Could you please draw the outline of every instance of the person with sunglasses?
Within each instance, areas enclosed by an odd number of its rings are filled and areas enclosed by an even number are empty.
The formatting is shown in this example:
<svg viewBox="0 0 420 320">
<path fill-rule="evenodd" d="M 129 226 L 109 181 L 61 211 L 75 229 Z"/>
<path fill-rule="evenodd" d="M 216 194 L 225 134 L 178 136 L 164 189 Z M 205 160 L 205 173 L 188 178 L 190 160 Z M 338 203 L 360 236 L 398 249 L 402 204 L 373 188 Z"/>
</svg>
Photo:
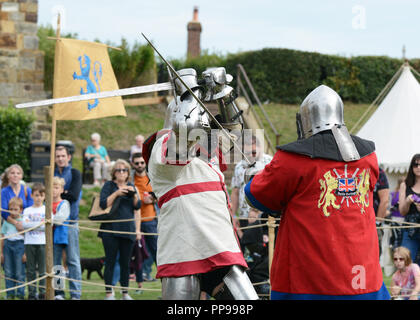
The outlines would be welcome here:
<svg viewBox="0 0 420 320">
<path fill-rule="evenodd" d="M 394 249 L 393 259 L 395 266 L 397 270 L 393 275 L 391 281 L 391 285 L 390 289 L 393 300 L 418 300 L 418 296 L 420 291 L 420 267 L 416 263 L 412 263 L 412 260 L 410 256 L 410 252 L 407 248 L 403 247 L 398 247 Z"/>
<path fill-rule="evenodd" d="M 112 285 L 112 281 L 117 254 L 119 253 L 120 277 L 120 285 L 123 287 L 129 287 L 129 265 L 133 248 L 135 241 L 141 239 L 139 210 L 141 205 L 139 194 L 135 187 L 129 180 L 130 165 L 126 160 L 118 159 L 115 163 L 111 172 L 112 180 L 105 182 L 100 194 L 100 207 L 103 209 L 110 207 L 118 197 L 121 197 L 118 209 L 118 214 L 115 220 L 125 220 L 120 222 L 103 222 L 100 227 L 101 231 L 97 235 L 102 239 L 105 255 L 105 264 L 104 277 L 105 285 Z M 107 287 L 105 300 L 116 300 L 111 287 Z M 132 300 L 127 290 L 122 290 L 122 300 Z"/>
<path fill-rule="evenodd" d="M 405 222 L 416 223 L 420 223 L 420 154 L 416 154 L 412 157 L 405 181 L 401 183 L 399 194 L 399 210 L 401 215 L 405 217 Z M 416 258 L 420 248 L 420 228 L 407 228 L 403 230 L 402 241 L 401 245 L 407 248 L 410 252 L 412 260 L 417 263 Z"/>
</svg>

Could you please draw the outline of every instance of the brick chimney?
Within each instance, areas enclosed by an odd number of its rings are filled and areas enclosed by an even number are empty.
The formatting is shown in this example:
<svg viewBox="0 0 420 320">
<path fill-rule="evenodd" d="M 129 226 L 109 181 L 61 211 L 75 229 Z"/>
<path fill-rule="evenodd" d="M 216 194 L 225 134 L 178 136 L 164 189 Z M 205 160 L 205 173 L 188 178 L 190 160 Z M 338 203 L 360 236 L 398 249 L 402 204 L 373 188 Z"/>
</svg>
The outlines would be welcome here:
<svg viewBox="0 0 420 320">
<path fill-rule="evenodd" d="M 200 48 L 200 36 L 202 29 L 201 24 L 198 20 L 198 7 L 194 7 L 193 16 L 193 20 L 188 23 L 187 27 L 188 33 L 188 37 L 187 56 L 188 58 L 192 58 L 200 56 L 201 49 Z"/>
</svg>

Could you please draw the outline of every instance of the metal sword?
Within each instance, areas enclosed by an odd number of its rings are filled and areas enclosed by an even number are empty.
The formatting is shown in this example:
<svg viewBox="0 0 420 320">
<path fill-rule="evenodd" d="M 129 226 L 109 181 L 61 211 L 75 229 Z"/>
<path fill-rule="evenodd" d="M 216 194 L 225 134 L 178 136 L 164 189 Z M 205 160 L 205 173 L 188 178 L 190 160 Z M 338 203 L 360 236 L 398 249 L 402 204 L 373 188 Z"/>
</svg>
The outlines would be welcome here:
<svg viewBox="0 0 420 320">
<path fill-rule="evenodd" d="M 161 83 L 135 87 L 102 92 L 59 98 L 50 99 L 24 103 L 18 104 L 14 107 L 19 108 L 29 108 L 43 106 L 49 106 L 49 105 L 65 103 L 81 101 L 97 99 L 102 98 L 108 98 L 120 96 L 139 94 L 153 92 L 169 90 L 174 89 L 172 82 Z"/>
</svg>

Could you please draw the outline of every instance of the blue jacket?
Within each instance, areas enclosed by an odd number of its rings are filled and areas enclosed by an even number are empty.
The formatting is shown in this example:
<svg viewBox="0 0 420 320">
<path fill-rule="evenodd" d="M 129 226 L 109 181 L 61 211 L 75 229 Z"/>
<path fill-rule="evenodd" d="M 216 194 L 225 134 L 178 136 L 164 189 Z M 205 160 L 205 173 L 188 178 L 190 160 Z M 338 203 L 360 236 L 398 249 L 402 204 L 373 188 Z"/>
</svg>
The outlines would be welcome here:
<svg viewBox="0 0 420 320">
<path fill-rule="evenodd" d="M 61 196 L 62 199 L 69 201 L 71 208 L 69 220 L 78 220 L 79 208 L 79 204 L 82 197 L 82 179 L 80 171 L 70 166 L 65 167 L 61 173 L 59 171 L 57 167 L 55 169 L 54 175 L 59 177 L 64 178 L 65 182 L 64 191 L 65 191 Z M 68 224 L 73 224 L 72 222 Z"/>
<path fill-rule="evenodd" d="M 17 196 L 23 200 L 23 207 L 24 209 L 33 205 L 32 192 L 31 188 L 26 186 L 21 186 L 20 192 Z M 10 209 L 9 208 L 8 204 L 10 200 L 11 199 L 16 196 L 11 186 L 9 185 L 1 190 L 1 208 L 6 210 Z M 7 220 L 10 214 L 9 212 L 2 211 L 1 214 L 4 220 Z M 26 197 L 25 194 L 25 187 L 26 189 Z"/>
<path fill-rule="evenodd" d="M 53 239 L 53 243 L 56 244 L 63 244 L 67 245 L 68 243 L 68 227 L 64 225 L 54 225 Z M 64 202 L 65 201 L 61 201 L 58 205 L 56 211 L 59 211 Z M 63 222 L 67 224 L 69 223 L 67 222 Z"/>
</svg>

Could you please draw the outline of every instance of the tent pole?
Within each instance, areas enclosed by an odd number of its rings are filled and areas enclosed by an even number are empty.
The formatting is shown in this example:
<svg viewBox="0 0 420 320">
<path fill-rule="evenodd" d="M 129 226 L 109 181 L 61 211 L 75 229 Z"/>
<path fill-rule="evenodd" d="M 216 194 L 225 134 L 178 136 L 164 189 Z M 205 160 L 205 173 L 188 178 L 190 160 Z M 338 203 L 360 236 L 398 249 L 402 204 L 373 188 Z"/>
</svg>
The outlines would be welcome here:
<svg viewBox="0 0 420 320">
<path fill-rule="evenodd" d="M 354 133 L 354 130 L 358 127 L 360 123 L 366 116 L 370 111 L 373 106 L 378 102 L 378 100 L 384 96 L 386 91 L 388 91 L 387 89 L 391 87 L 396 81 L 395 80 L 402 70 L 405 65 L 403 64 L 398 70 L 387 84 L 382 90 L 379 94 L 356 123 L 352 128 L 350 131 L 350 133 Z"/>
</svg>

